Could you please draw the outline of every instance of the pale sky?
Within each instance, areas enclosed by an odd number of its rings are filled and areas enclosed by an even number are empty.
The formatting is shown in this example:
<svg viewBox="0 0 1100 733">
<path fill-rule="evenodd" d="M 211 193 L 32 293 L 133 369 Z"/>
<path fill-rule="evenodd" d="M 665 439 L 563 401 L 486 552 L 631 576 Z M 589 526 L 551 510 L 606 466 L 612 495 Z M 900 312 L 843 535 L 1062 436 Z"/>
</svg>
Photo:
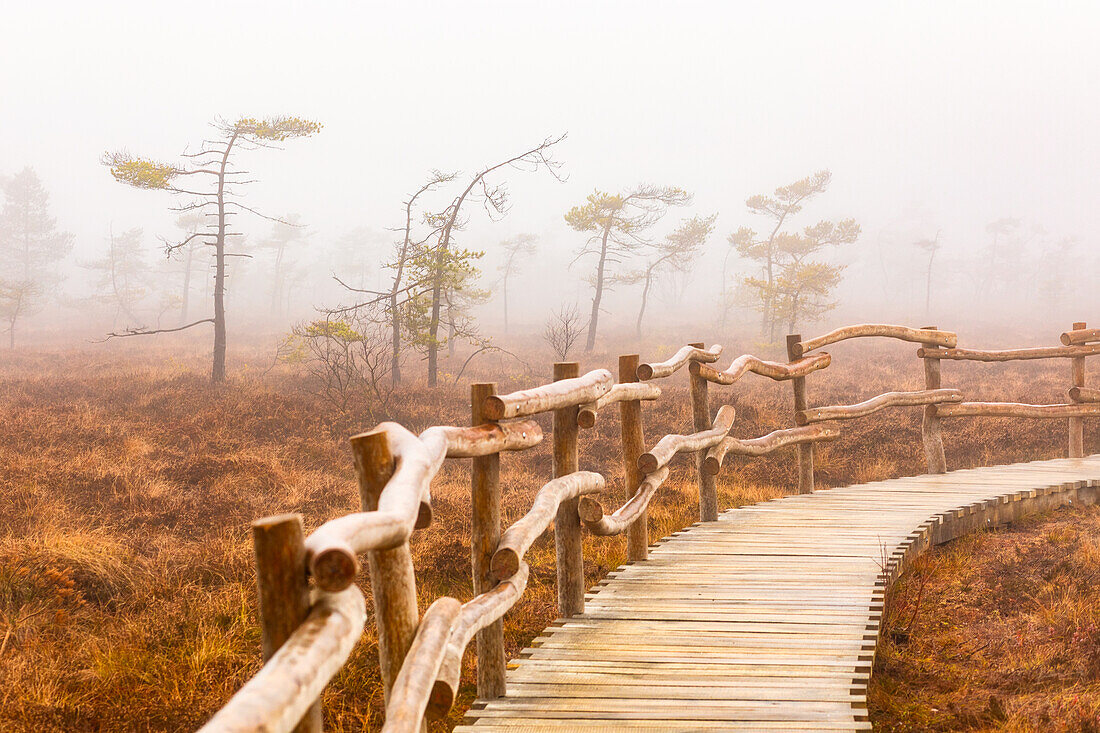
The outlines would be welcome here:
<svg viewBox="0 0 1100 733">
<path fill-rule="evenodd" d="M 1021 217 L 1092 245 L 1100 225 L 1100 134 L 1098 10 L 1094 3 L 1026 3 L 442 2 L 436 3 L 12 2 L 4 9 L 5 39 L 0 51 L 0 174 L 33 165 L 52 193 L 55 214 L 88 254 L 100 246 L 108 224 L 167 234 L 169 195 L 121 187 L 97 161 L 102 152 L 119 148 L 167 159 L 200 141 L 211 118 L 287 114 L 314 118 L 326 126 L 319 136 L 241 159 L 260 179 L 248 202 L 276 215 L 294 210 L 320 234 L 335 236 L 354 225 L 399 225 L 402 200 L 432 168 L 469 171 L 522 150 L 550 134 L 569 133 L 558 154 L 569 181 L 559 185 L 544 174 L 508 174 L 513 210 L 497 225 L 475 216 L 466 244 L 487 247 L 517 231 L 540 232 L 553 262 L 564 262 L 581 238 L 566 228 L 560 215 L 594 188 L 617 189 L 642 181 L 683 186 L 697 195 L 692 213 L 719 213 L 712 257 L 721 259 L 727 233 L 748 222 L 743 199 L 826 167 L 833 171 L 833 186 L 809 218 L 856 216 L 868 237 L 916 208 L 929 213 L 929 227 L 942 228 L 947 253 L 980 243 L 986 222 L 1005 216 Z"/>
</svg>

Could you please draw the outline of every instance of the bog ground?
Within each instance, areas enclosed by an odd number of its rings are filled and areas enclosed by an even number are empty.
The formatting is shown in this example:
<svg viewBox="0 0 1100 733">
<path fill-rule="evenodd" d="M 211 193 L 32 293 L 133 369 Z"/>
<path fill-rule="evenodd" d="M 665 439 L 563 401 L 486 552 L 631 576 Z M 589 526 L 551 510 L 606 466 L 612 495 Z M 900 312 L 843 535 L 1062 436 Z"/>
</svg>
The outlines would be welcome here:
<svg viewBox="0 0 1100 733">
<path fill-rule="evenodd" d="M 272 355 L 265 344 L 232 354 L 230 383 L 215 388 L 208 383 L 204 356 L 153 344 L 136 347 L 24 353 L 4 366 L 0 394 L 0 610 L 3 614 L 0 648 L 0 722 L 5 730 L 181 730 L 201 725 L 260 665 L 248 523 L 254 518 L 287 511 L 302 512 L 309 528 L 358 506 L 347 436 L 374 424 L 360 403 L 344 415 L 310 392 L 308 380 L 286 365 L 267 370 Z M 820 447 L 816 459 L 818 486 L 837 486 L 924 472 L 919 410 L 897 410 L 846 425 L 842 440 Z M 448 465 L 432 487 L 436 526 L 412 542 L 422 606 L 442 594 L 469 599 L 469 467 L 463 462 Z M 848 403 L 891 389 L 920 389 L 924 382 L 912 345 L 855 343 L 831 347 L 838 362 L 811 387 L 814 403 Z M 954 468 L 1063 456 L 1065 424 L 998 419 L 954 422 L 945 427 L 948 463 Z M 430 391 L 411 385 L 396 398 L 390 417 L 412 428 L 468 423 L 468 379 L 495 380 L 502 392 L 545 382 L 548 374 L 495 360 L 474 365 L 459 383 Z M 975 398 L 1005 398 L 1038 403 L 1064 400 L 1065 370 L 1035 362 L 1016 365 L 945 365 L 945 382 Z M 366 637 L 325 694 L 326 728 L 339 731 L 377 724 L 383 703 L 370 622 Z M 522 601 L 505 617 L 506 652 L 512 656 L 555 617 L 553 539 L 543 536 L 528 555 L 533 575 Z M 738 459 L 719 478 L 720 506 L 736 506 L 775 496 L 798 483 L 793 457 L 787 451 L 767 460 Z M 790 393 L 783 385 L 747 380 L 724 394 L 738 411 L 734 435 L 752 437 L 790 423 Z M 503 512 L 506 525 L 524 513 L 534 493 L 549 477 L 549 444 L 505 459 Z M 679 458 L 668 487 L 651 509 L 650 537 L 659 538 L 696 520 L 693 465 Z M 610 410 L 583 442 L 580 465 L 621 482 L 616 413 Z M 645 409 L 647 436 L 691 430 L 691 417 L 686 397 Z M 585 544 L 586 569 L 590 585 L 625 559 L 625 539 Z M 614 353 L 638 350 L 644 357 L 668 357 L 671 348 L 654 342 L 582 358 L 582 369 L 614 366 Z M 551 361 L 532 345 L 524 360 L 537 366 Z M 470 669 L 464 675 L 466 703 L 472 698 Z M 1087 432 L 1086 452 L 1096 452 L 1098 442 Z"/>
</svg>

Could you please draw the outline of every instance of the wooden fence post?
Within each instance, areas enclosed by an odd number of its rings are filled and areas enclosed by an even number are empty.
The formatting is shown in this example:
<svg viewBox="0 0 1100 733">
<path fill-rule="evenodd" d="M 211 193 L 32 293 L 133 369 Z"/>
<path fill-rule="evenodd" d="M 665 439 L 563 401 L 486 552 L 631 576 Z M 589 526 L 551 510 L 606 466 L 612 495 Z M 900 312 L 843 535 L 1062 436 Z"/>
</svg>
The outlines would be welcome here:
<svg viewBox="0 0 1100 733">
<path fill-rule="evenodd" d="M 251 526 L 254 545 L 260 621 L 262 633 L 262 657 L 266 663 L 306 618 L 310 609 L 309 588 L 305 557 L 303 524 L 299 514 L 283 514 L 254 521 Z M 322 729 L 321 703 L 318 699 L 308 710 L 294 729 L 295 733 L 319 733 Z"/>
<path fill-rule="evenodd" d="M 367 552 L 378 637 L 380 668 L 386 702 L 415 634 L 419 619 L 414 571 L 409 543 L 405 543 L 396 548 Z M 376 510 L 381 493 L 394 471 L 394 461 L 385 431 L 378 429 L 351 437 L 352 453 L 358 478 L 363 512 Z"/>
<path fill-rule="evenodd" d="M 797 451 L 799 472 L 798 485 L 798 493 L 803 494 L 812 492 L 814 488 L 814 452 L 812 443 L 802 443 L 797 445 Z M 791 380 L 793 392 L 794 408 L 795 413 L 808 408 L 806 385 L 806 377 L 795 377 Z M 786 336 L 786 344 L 788 361 L 792 362 L 801 357 L 795 347 L 801 342 L 801 334 L 791 334 Z"/>
<path fill-rule="evenodd" d="M 926 405 L 923 410 L 922 429 L 922 441 L 926 455 L 927 472 L 931 474 L 943 474 L 947 471 L 940 419 L 937 414 L 935 405 Z M 922 359 L 924 368 L 925 382 L 925 390 L 941 389 L 941 366 L 940 359 L 926 357 Z M 923 343 L 922 346 L 925 351 L 939 351 L 937 344 Z M 927 326 L 923 329 L 938 330 L 938 326 Z"/>
<path fill-rule="evenodd" d="M 1073 458 L 1084 457 L 1083 425 L 1085 421 L 1080 417 L 1069 417 L 1068 422 L 1068 457 Z M 1073 387 L 1085 387 L 1085 357 L 1073 357 L 1071 361 L 1071 375 Z M 1072 325 L 1073 330 L 1082 330 L 1087 328 L 1087 324 L 1083 322 L 1076 322 Z"/>
<path fill-rule="evenodd" d="M 628 501 L 640 487 L 643 477 L 637 461 L 646 450 L 640 400 L 628 400 L 619 403 L 621 423 L 622 455 L 625 477 L 625 500 Z M 628 559 L 632 561 L 645 560 L 648 555 L 648 512 L 643 510 L 627 531 L 627 545 Z M 638 382 L 637 369 L 639 365 L 639 354 L 620 355 L 618 362 L 618 379 L 619 383 Z"/>
<path fill-rule="evenodd" d="M 496 583 L 491 572 L 491 561 L 500 539 L 500 453 L 472 458 L 471 480 L 472 507 L 471 550 L 473 589 L 476 596 L 491 590 Z M 476 639 L 477 659 L 477 694 L 479 699 L 492 699 L 504 696 L 506 663 L 503 636 L 502 621 L 499 619 L 477 633 Z M 476 383 L 471 385 L 471 425 L 477 426 L 487 422 L 482 409 L 486 398 L 496 393 L 495 383 Z"/>
<path fill-rule="evenodd" d="M 561 503 L 557 510 L 554 523 L 559 614 L 565 619 L 584 612 L 584 580 L 581 526 L 578 510 L 579 499 L 575 498 Z M 552 427 L 553 433 L 553 477 L 557 478 L 578 471 L 578 406 L 573 406 L 554 410 Z M 554 364 L 553 381 L 579 377 L 579 364 L 575 362 L 559 362 Z"/>
<path fill-rule="evenodd" d="M 697 480 L 699 495 L 699 521 L 717 521 L 718 507 L 716 488 L 716 476 L 704 471 L 705 451 L 697 451 L 695 455 L 697 471 Z M 690 383 L 694 432 L 708 431 L 712 427 L 708 395 L 708 383 L 706 379 L 691 372 Z M 705 343 L 697 342 L 688 345 L 705 350 Z"/>
</svg>

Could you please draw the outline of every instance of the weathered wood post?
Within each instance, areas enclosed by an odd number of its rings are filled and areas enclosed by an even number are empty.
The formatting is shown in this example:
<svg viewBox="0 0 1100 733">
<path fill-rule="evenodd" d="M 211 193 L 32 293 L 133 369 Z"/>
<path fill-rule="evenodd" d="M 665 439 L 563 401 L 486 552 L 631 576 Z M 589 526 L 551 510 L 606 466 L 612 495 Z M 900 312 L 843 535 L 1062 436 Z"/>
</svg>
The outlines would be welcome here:
<svg viewBox="0 0 1100 733">
<path fill-rule="evenodd" d="M 944 447 L 942 436 L 941 421 L 937 414 L 936 405 L 926 405 L 923 410 L 922 429 L 922 441 L 926 455 L 927 470 L 929 474 L 943 474 L 947 471 Z M 922 359 L 924 368 L 925 382 L 925 390 L 941 389 L 941 359 L 926 356 Z M 939 351 L 938 345 L 924 342 L 922 346 L 925 352 Z M 926 330 L 938 330 L 938 326 L 925 326 Z"/>
<path fill-rule="evenodd" d="M 262 634 L 262 658 L 267 662 L 307 617 L 310 609 L 310 602 L 302 520 L 299 514 L 283 514 L 254 521 L 251 525 L 255 557 L 260 622 Z M 308 710 L 294 729 L 295 733 L 319 733 L 322 729 L 321 702 L 317 701 Z"/>
<path fill-rule="evenodd" d="M 491 561 L 500 539 L 500 453 L 472 458 L 471 482 L 472 502 L 471 550 L 473 585 L 475 596 L 488 591 L 496 584 L 491 572 Z M 504 695 L 506 663 L 503 638 L 502 621 L 499 619 L 477 633 L 476 639 L 477 659 L 477 696 L 482 699 L 493 699 Z M 483 406 L 486 398 L 496 393 L 495 383 L 476 383 L 471 385 L 471 425 L 476 426 L 489 422 L 483 415 Z"/>
<path fill-rule="evenodd" d="M 695 455 L 699 496 L 699 521 L 717 521 L 718 505 L 716 487 L 716 477 L 704 470 L 705 452 L 697 451 Z M 708 430 L 712 427 L 709 407 L 708 384 L 706 379 L 689 371 L 694 431 L 699 432 Z M 697 342 L 688 345 L 705 350 L 705 343 Z"/>
<path fill-rule="evenodd" d="M 622 454 L 625 476 L 625 500 L 629 500 L 640 487 L 643 477 L 637 461 L 646 450 L 640 400 L 627 400 L 619 403 L 621 423 Z M 629 528 L 627 532 L 627 545 L 628 559 L 633 561 L 646 559 L 648 555 L 648 542 L 647 511 L 643 511 Z M 636 354 L 620 355 L 618 362 L 618 379 L 619 383 L 638 382 L 637 371 L 640 357 Z"/>
<path fill-rule="evenodd" d="M 415 635 L 419 619 L 414 571 L 409 543 L 405 542 L 400 547 L 367 552 L 379 646 L 379 660 L 385 698 L 388 702 L 391 689 Z M 384 430 L 378 429 L 351 437 L 352 452 L 359 483 L 362 511 L 376 511 L 381 493 L 394 471 L 394 459 L 390 450 L 388 438 Z"/>
<path fill-rule="evenodd" d="M 803 494 L 812 492 L 814 488 L 814 476 L 813 443 L 799 443 L 797 447 L 799 473 L 798 484 L 798 493 Z M 791 380 L 793 392 L 794 410 L 796 414 L 808 408 L 806 385 L 806 377 L 795 377 Z M 792 362 L 798 359 L 801 354 L 795 349 L 801 341 L 801 334 L 791 334 L 786 336 L 786 343 L 788 362 Z"/>
<path fill-rule="evenodd" d="M 1068 457 L 1073 458 L 1079 458 L 1084 456 L 1083 424 L 1084 420 L 1080 417 L 1069 417 L 1068 422 Z M 1085 357 L 1073 357 L 1071 361 L 1071 367 L 1072 387 L 1085 387 Z M 1072 328 L 1074 330 L 1082 330 L 1087 328 L 1087 324 L 1083 322 L 1074 322 Z"/>
<path fill-rule="evenodd" d="M 565 619 L 584 612 L 584 580 L 581 526 L 578 510 L 579 498 L 574 498 L 561 503 L 557 510 L 554 523 L 559 614 Z M 552 426 L 553 436 L 553 477 L 557 478 L 578 471 L 578 405 L 554 410 Z M 575 362 L 559 362 L 554 364 L 553 373 L 554 382 L 579 376 L 579 364 Z"/>
</svg>

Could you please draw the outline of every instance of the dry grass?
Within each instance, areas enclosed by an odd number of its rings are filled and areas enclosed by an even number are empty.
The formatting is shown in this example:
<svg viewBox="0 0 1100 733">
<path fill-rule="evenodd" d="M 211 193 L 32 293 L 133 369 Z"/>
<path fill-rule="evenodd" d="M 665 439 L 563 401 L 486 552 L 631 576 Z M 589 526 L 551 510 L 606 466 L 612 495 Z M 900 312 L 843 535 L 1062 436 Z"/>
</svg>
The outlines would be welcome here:
<svg viewBox="0 0 1100 733">
<path fill-rule="evenodd" d="M 876 729 L 887 732 L 920 731 L 1095 731 L 1100 730 L 1100 583 L 1100 507 L 1064 509 L 1001 530 L 970 535 L 922 556 L 891 591 L 871 687 L 870 708 Z"/>
<path fill-rule="evenodd" d="M 248 527 L 253 518 L 286 511 L 302 512 L 308 529 L 357 506 L 346 437 L 370 426 L 353 415 L 340 415 L 309 393 L 304 377 L 281 367 L 264 376 L 270 351 L 237 352 L 231 384 L 217 389 L 206 382 L 204 360 L 145 343 L 82 352 L 22 354 L 4 367 L 0 379 L 0 625 L 0 729 L 18 731 L 180 730 L 197 727 L 258 668 L 259 651 Z M 844 427 L 845 436 L 816 455 L 819 485 L 838 485 L 922 472 L 919 409 L 889 411 Z M 422 608 L 441 594 L 470 597 L 467 462 L 452 462 L 432 488 L 436 522 L 413 540 Z M 851 402 L 890 389 L 920 388 L 922 381 L 913 346 L 858 343 L 833 347 L 834 368 L 809 380 L 814 404 Z M 1063 422 L 968 421 L 951 424 L 947 432 L 949 464 L 956 467 L 1060 456 L 1064 450 Z M 378 723 L 381 706 L 375 639 L 369 623 L 362 642 L 325 695 L 326 728 L 333 731 L 360 730 Z M 1068 383 L 1066 369 L 1032 363 L 1019 366 L 946 365 L 945 383 L 975 395 L 1057 401 Z M 531 551 L 532 576 L 525 596 L 505 620 L 507 652 L 513 655 L 555 617 L 552 537 L 544 536 Z M 737 436 L 755 436 L 789 423 L 790 388 L 750 376 L 734 388 L 712 388 L 712 405 L 725 399 L 738 407 Z M 795 470 L 789 449 L 767 459 L 735 460 L 718 479 L 723 509 L 772 497 L 794 484 Z M 433 424 L 468 422 L 467 383 L 431 391 L 415 387 L 401 394 L 392 417 L 417 430 Z M 503 509 L 506 523 L 521 517 L 538 487 L 550 477 L 548 441 L 536 449 L 503 457 Z M 680 458 L 651 513 L 651 537 L 657 538 L 694 521 L 696 510 L 689 460 Z M 582 435 L 581 468 L 604 471 L 622 495 L 615 410 Z M 667 432 L 687 432 L 691 422 L 684 375 L 676 375 L 659 404 L 644 408 L 648 443 Z M 547 380 L 550 359 L 532 346 L 522 354 L 545 368 L 534 373 L 502 358 L 476 365 L 463 379 L 495 379 L 503 392 Z M 625 540 L 586 540 L 586 570 L 592 583 L 625 558 Z M 614 366 L 613 352 L 585 358 L 582 367 Z M 678 344 L 648 344 L 641 353 L 665 357 Z M 472 669 L 467 659 L 463 705 L 472 699 Z M 760 349 L 733 343 L 726 353 Z"/>
</svg>

